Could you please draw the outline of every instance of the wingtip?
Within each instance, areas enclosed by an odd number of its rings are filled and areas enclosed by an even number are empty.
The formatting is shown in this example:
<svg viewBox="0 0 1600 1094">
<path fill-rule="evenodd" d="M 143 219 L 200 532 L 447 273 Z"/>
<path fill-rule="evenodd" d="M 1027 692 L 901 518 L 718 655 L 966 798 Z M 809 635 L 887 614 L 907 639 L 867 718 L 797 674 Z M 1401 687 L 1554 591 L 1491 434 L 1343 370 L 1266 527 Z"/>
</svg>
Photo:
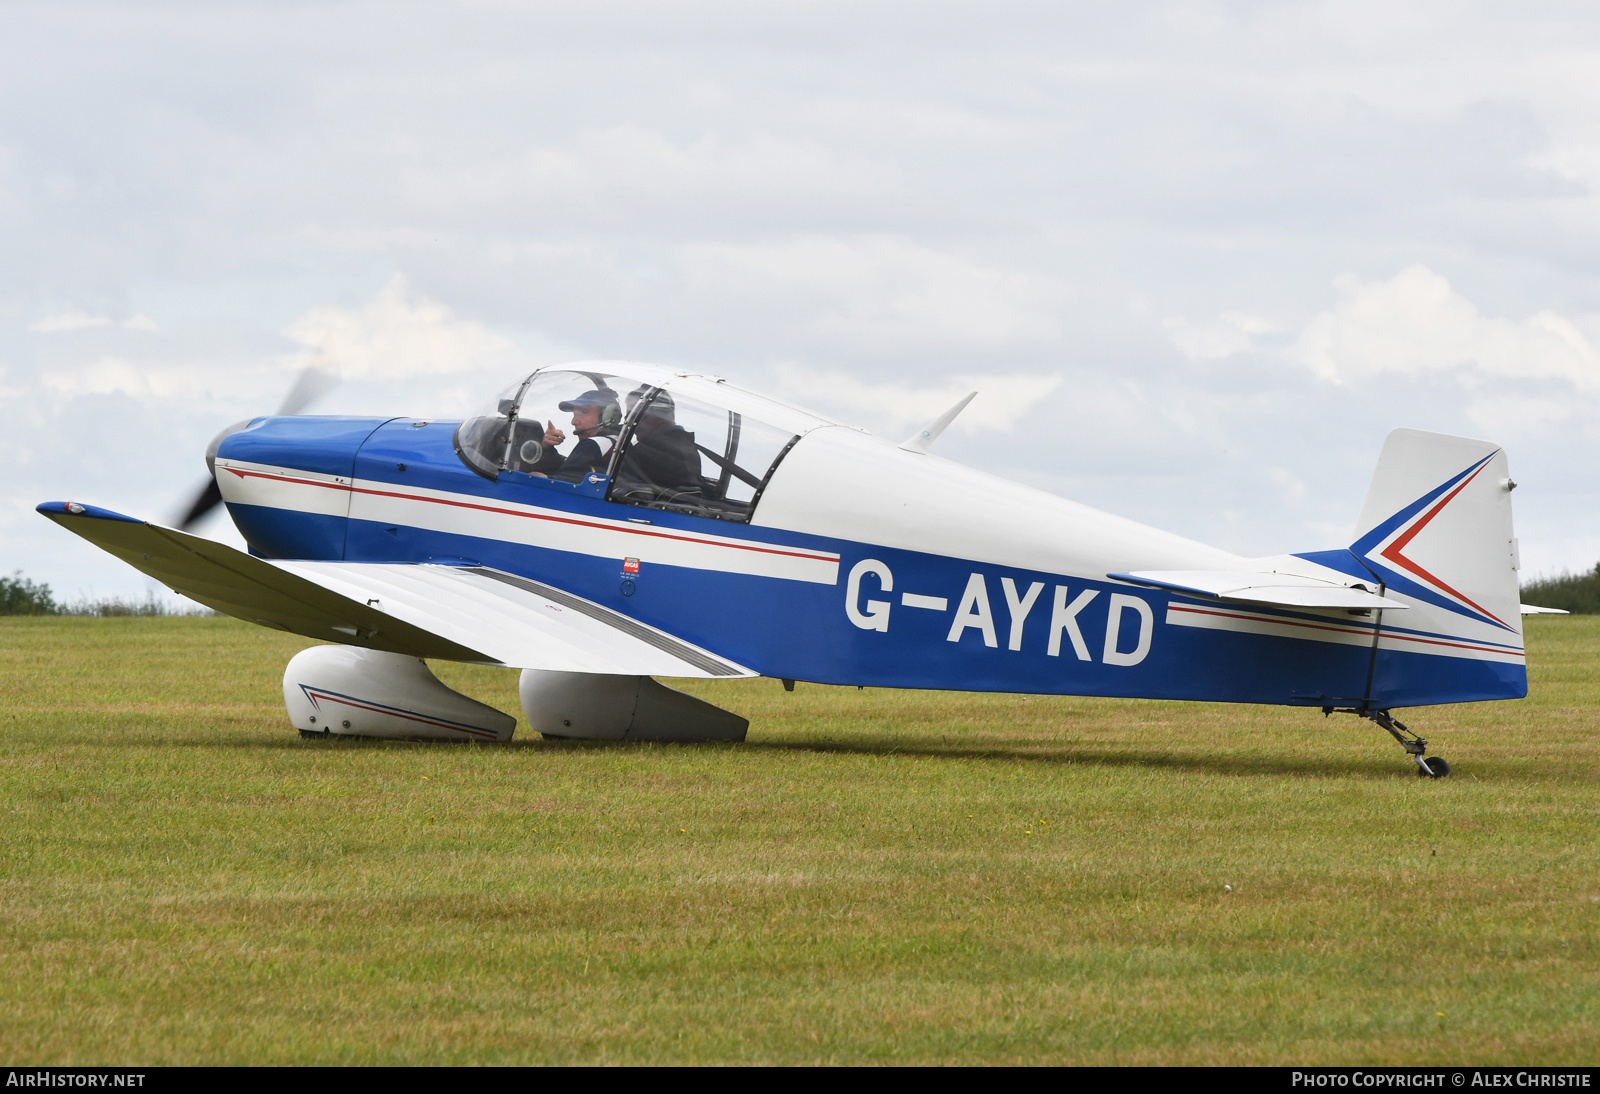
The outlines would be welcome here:
<svg viewBox="0 0 1600 1094">
<path fill-rule="evenodd" d="M 65 517 L 84 517 L 96 519 L 113 520 L 132 523 L 146 523 L 140 519 L 100 507 L 72 501 L 51 501 L 42 503 L 36 506 L 36 512 L 54 519 Z"/>
</svg>

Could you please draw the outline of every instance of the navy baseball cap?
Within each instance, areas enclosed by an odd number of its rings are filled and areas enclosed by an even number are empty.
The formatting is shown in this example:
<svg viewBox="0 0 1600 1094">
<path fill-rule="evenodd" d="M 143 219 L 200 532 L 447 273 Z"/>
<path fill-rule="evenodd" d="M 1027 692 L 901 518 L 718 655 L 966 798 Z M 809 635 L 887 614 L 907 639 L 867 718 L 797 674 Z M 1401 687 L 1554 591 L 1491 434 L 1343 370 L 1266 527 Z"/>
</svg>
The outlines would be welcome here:
<svg viewBox="0 0 1600 1094">
<path fill-rule="evenodd" d="M 558 407 L 561 411 L 570 412 L 583 407 L 598 407 L 602 408 L 615 404 L 617 400 L 617 393 L 608 389 L 586 391 L 574 399 L 559 403 Z"/>
</svg>

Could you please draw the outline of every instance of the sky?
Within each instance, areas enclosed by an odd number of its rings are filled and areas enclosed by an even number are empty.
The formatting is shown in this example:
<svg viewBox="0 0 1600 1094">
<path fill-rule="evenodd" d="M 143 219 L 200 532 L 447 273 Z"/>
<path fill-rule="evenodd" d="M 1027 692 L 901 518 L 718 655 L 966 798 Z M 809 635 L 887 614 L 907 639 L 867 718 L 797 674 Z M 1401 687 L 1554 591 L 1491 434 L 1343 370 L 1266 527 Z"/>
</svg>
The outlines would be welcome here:
<svg viewBox="0 0 1600 1094">
<path fill-rule="evenodd" d="M 531 368 L 578 359 L 639 359 L 716 374 L 900 440 L 972 389 L 981 393 L 933 451 L 996 474 L 1250 556 L 1346 546 L 1384 436 L 1401 425 L 1491 439 L 1509 450 L 1524 576 L 1593 567 L 1600 553 L 1600 21 L 1590 4 L 1234 3 L 648 2 L 409 4 L 78 3 L 0 4 L 0 569 L 50 583 L 59 598 L 145 595 L 153 583 L 33 513 L 39 501 L 73 499 L 168 522 L 203 484 L 205 443 L 226 424 L 272 410 L 308 363 L 341 376 L 316 412 L 465 416 Z M 240 542 L 220 510 L 200 531 Z"/>
</svg>

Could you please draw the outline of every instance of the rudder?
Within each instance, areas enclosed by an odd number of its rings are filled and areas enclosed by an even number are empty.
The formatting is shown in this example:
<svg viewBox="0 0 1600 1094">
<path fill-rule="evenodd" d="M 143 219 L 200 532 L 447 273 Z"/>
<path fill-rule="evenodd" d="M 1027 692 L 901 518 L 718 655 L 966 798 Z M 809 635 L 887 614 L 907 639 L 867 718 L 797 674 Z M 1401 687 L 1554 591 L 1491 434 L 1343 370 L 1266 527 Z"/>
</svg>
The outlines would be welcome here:
<svg viewBox="0 0 1600 1094">
<path fill-rule="evenodd" d="M 1387 436 L 1361 514 L 1351 551 L 1385 583 L 1386 595 L 1408 602 L 1408 611 L 1385 613 L 1375 655 L 1369 703 L 1378 707 L 1519 697 L 1526 694 L 1516 541 L 1513 529 L 1508 464 L 1504 450 L 1490 442 L 1399 428 Z"/>
</svg>

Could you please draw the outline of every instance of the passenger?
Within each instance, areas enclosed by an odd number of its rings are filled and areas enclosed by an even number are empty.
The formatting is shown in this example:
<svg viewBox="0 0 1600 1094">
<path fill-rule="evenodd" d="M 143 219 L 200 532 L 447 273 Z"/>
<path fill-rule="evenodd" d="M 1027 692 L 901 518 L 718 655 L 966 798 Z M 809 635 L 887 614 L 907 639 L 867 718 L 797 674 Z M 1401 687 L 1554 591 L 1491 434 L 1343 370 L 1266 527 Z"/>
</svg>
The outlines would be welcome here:
<svg viewBox="0 0 1600 1094">
<path fill-rule="evenodd" d="M 669 393 L 659 390 L 635 421 L 631 440 L 618 473 L 625 491 L 635 494 L 644 492 L 665 500 L 684 493 L 699 493 L 703 486 L 700 455 L 693 434 L 675 422 L 675 405 Z M 640 387 L 628 395 L 628 408 L 631 415 L 640 399 L 648 397 L 649 387 Z"/>
<path fill-rule="evenodd" d="M 585 475 L 605 472 L 621 426 L 621 413 L 616 392 L 609 389 L 598 389 L 585 392 L 573 400 L 560 402 L 558 409 L 572 413 L 572 434 L 581 440 L 560 465 L 549 473 L 549 477 L 570 482 L 580 481 Z M 564 432 L 548 422 L 545 443 L 550 451 L 565 440 Z"/>
</svg>

